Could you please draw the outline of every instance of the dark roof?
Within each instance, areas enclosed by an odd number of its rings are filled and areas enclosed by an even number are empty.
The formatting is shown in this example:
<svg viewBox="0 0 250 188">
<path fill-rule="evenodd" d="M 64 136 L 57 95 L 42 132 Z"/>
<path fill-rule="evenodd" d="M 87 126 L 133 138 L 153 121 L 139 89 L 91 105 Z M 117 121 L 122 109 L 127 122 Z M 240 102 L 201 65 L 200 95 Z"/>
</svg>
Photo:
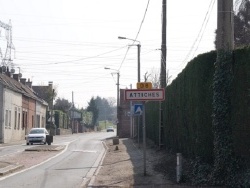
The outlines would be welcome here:
<svg viewBox="0 0 250 188">
<path fill-rule="evenodd" d="M 12 78 L 3 73 L 0 73 L 0 84 L 1 84 L 14 91 L 20 93 L 25 96 L 33 99 L 47 105 L 47 103 L 42 99 L 37 96 L 31 88 Z"/>
<path fill-rule="evenodd" d="M 46 100 L 48 97 L 46 91 L 49 91 L 47 90 L 51 87 L 47 86 L 32 86 L 33 91 L 38 95 L 36 96 L 38 96 L 44 100 Z"/>
</svg>

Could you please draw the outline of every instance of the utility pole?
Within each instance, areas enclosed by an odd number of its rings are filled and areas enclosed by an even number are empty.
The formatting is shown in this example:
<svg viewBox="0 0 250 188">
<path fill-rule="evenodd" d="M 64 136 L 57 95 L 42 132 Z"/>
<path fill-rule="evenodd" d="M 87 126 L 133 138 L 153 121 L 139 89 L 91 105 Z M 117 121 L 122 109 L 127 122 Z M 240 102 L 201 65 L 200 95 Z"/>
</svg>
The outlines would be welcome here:
<svg viewBox="0 0 250 188">
<path fill-rule="evenodd" d="M 166 18 L 166 0 L 163 0 L 162 3 L 162 36 L 161 53 L 161 71 L 160 80 L 161 88 L 165 88 L 166 86 L 166 57 L 167 53 L 166 48 L 166 23 L 167 25 Z"/>
<path fill-rule="evenodd" d="M 213 81 L 213 110 L 212 119 L 214 139 L 214 165 L 212 174 L 214 181 L 224 186 L 232 174 L 235 170 L 232 164 L 233 160 L 233 148 L 231 120 L 231 93 L 233 73 L 232 70 L 233 59 L 234 39 L 234 25 L 233 0 L 217 0 L 218 9 L 217 16 L 217 57 L 215 65 L 215 69 Z"/>
<path fill-rule="evenodd" d="M 72 90 L 72 105 L 73 105 L 72 109 L 73 115 L 71 112 L 72 116 L 72 135 L 75 131 L 75 113 L 74 109 L 75 111 L 74 102 L 74 93 Z"/>
<path fill-rule="evenodd" d="M 217 31 L 217 50 L 233 50 L 234 48 L 234 19 L 233 4 L 233 0 L 218 0 L 217 7 Z"/>
<path fill-rule="evenodd" d="M 52 89 L 52 95 L 50 103 L 51 107 L 50 111 L 51 109 L 51 113 L 50 117 L 51 115 L 50 120 L 50 135 L 53 135 L 51 134 L 55 135 L 56 133 L 56 128 L 54 126 L 54 121 L 53 123 L 54 117 L 53 107 L 54 93 L 54 89 Z M 54 130 L 53 134 L 51 131 L 51 130 L 53 126 Z"/>
<path fill-rule="evenodd" d="M 162 3 L 162 37 L 161 54 L 161 69 L 160 80 L 160 84 L 161 88 L 166 88 L 166 59 L 167 55 L 166 44 L 166 27 L 167 23 L 166 18 L 166 0 L 163 0 Z M 163 106 L 161 100 L 159 103 L 159 147 L 161 147 L 163 142 L 164 127 L 163 114 Z"/>
</svg>

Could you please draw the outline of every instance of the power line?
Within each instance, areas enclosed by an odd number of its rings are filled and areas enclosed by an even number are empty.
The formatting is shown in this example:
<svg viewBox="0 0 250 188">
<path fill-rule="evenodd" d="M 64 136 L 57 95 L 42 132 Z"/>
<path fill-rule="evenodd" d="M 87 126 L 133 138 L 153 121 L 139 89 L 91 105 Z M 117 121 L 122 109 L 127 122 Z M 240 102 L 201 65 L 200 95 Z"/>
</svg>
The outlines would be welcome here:
<svg viewBox="0 0 250 188">
<path fill-rule="evenodd" d="M 144 15 L 142 20 L 138 31 L 134 41 L 133 42 L 132 44 L 133 46 L 138 37 L 142 27 L 142 25 L 145 19 L 149 4 L 150 0 L 148 0 L 148 1 Z M 118 70 L 120 70 L 125 60 L 127 55 L 130 48 L 130 46 L 129 46 L 122 61 L 120 66 Z"/>
<path fill-rule="evenodd" d="M 148 1 L 144 15 L 140 25 L 139 29 L 135 38 L 134 43 L 136 41 L 141 30 L 143 22 L 144 22 L 148 8 L 150 0 L 148 0 Z"/>
<path fill-rule="evenodd" d="M 200 37 L 201 39 L 205 30 L 206 26 L 211 14 L 210 14 L 213 8 L 213 6 L 215 2 L 215 0 L 211 0 L 209 6 L 208 11 L 207 11 L 201 27 L 197 36 L 189 52 L 183 61 L 183 63 L 185 63 L 191 54 L 196 44 L 199 39 Z"/>
</svg>

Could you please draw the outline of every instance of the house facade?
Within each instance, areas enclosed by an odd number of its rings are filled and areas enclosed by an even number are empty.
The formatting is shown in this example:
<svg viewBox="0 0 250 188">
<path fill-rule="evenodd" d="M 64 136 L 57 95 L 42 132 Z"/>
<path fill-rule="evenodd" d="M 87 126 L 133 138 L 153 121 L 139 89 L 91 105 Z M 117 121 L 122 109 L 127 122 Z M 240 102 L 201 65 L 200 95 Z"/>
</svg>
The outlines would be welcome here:
<svg viewBox="0 0 250 188">
<path fill-rule="evenodd" d="M 30 87 L 23 82 L 25 79 L 21 81 L 18 74 L 11 74 L 9 71 L 3 72 L 3 70 L 0 66 L 0 143 L 7 143 L 21 140 L 25 139 L 25 136 L 29 131 L 32 127 L 45 127 L 46 111 L 48 104 L 36 95 Z"/>
</svg>

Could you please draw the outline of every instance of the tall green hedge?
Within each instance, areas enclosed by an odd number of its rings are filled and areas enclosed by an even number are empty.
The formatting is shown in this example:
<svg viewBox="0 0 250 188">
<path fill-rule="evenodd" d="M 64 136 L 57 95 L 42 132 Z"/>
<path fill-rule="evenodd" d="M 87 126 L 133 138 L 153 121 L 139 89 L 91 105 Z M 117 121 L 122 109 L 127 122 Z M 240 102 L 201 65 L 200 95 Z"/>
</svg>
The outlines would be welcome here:
<svg viewBox="0 0 250 188">
<path fill-rule="evenodd" d="M 231 121 L 233 129 L 233 133 L 234 147 L 236 152 L 239 153 L 246 158 L 250 156 L 250 46 L 249 48 L 239 49 L 235 51 L 234 58 L 235 59 L 233 67 L 234 76 L 233 81 L 232 113 L 233 115 Z"/>
<path fill-rule="evenodd" d="M 213 81 L 214 69 L 214 64 L 216 61 L 216 52 L 212 51 L 198 56 L 188 63 L 186 67 L 171 84 L 166 89 L 166 99 L 162 104 L 163 112 L 164 138 L 163 143 L 166 149 L 170 149 L 175 152 L 180 152 L 189 157 L 201 157 L 207 161 L 211 161 L 213 158 L 213 143 L 212 120 Z M 233 138 L 235 149 L 241 155 L 250 155 L 250 149 L 250 84 L 250 48 L 245 48 L 234 51 L 233 75 L 232 114 Z M 159 144 L 159 102 L 150 102 L 146 104 L 146 119 L 147 137 Z"/>
</svg>

